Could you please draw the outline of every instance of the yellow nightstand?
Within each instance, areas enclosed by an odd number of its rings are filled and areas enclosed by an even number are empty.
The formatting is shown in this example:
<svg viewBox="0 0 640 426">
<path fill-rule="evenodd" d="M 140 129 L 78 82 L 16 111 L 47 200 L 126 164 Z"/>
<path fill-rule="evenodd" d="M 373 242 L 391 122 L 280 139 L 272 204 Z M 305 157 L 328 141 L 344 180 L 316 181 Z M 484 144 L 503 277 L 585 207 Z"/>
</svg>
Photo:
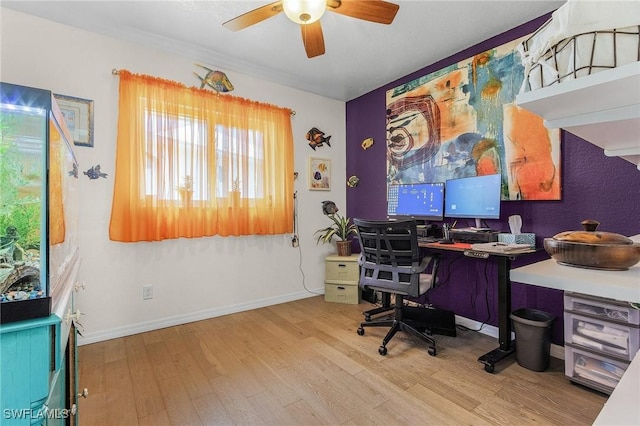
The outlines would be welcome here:
<svg viewBox="0 0 640 426">
<path fill-rule="evenodd" d="M 325 268 L 325 301 L 350 304 L 359 304 L 361 297 L 361 289 L 359 286 L 359 266 L 358 264 L 359 254 L 353 254 L 350 256 L 345 256 L 331 255 L 326 257 Z"/>
</svg>

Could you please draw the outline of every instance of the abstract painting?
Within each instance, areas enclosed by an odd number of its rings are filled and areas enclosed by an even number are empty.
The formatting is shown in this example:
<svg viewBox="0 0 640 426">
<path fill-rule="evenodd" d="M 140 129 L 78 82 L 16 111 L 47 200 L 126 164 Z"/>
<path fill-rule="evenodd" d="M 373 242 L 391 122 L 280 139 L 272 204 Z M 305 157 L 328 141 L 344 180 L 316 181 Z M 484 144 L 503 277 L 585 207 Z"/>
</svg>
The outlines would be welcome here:
<svg viewBox="0 0 640 426">
<path fill-rule="evenodd" d="M 430 182 L 443 182 L 449 179 L 498 173 L 502 175 L 502 200 L 560 200 L 560 131 L 545 128 L 541 118 L 517 106 L 514 101 L 524 79 L 524 68 L 516 48 L 522 38 L 484 52 L 390 90 L 386 92 L 387 184 Z"/>
</svg>

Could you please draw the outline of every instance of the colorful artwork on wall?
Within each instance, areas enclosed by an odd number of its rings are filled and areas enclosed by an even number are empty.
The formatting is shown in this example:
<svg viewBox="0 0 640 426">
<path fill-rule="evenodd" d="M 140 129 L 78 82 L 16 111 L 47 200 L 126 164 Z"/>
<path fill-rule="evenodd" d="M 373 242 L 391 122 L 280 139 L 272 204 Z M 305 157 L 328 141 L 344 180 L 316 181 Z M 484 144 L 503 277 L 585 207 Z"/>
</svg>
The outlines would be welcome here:
<svg viewBox="0 0 640 426">
<path fill-rule="evenodd" d="M 482 53 L 387 91 L 386 97 L 387 117 L 387 183 L 443 182 L 449 179 L 488 174 L 501 173 L 503 178 L 502 200 L 557 200 L 561 199 L 560 182 L 560 131 L 545 128 L 541 118 L 517 106 L 514 101 L 524 78 L 524 69 L 516 48 L 522 38 Z"/>
<path fill-rule="evenodd" d="M 323 158 L 309 157 L 309 178 L 308 185 L 310 190 L 325 190 L 327 191 L 331 189 L 331 172 L 330 159 Z"/>
</svg>

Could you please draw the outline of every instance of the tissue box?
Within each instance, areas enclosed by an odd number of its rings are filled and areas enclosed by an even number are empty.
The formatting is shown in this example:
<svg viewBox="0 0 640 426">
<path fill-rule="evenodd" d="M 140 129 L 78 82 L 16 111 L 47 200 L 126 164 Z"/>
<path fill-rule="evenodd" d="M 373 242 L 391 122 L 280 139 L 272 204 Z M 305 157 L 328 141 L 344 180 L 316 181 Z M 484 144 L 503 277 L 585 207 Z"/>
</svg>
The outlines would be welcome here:
<svg viewBox="0 0 640 426">
<path fill-rule="evenodd" d="M 511 233 L 499 233 L 498 236 L 498 241 L 509 244 L 528 244 L 532 247 L 535 247 L 535 234 L 533 233 L 509 234 Z"/>
</svg>

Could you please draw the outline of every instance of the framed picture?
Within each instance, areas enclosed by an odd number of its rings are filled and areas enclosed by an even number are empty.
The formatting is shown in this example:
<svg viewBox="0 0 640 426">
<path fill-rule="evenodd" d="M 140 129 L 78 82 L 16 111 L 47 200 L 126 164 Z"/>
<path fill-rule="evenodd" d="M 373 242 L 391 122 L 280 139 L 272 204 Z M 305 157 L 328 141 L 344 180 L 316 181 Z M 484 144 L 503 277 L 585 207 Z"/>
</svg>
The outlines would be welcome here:
<svg viewBox="0 0 640 426">
<path fill-rule="evenodd" d="M 309 181 L 308 185 L 310 190 L 331 190 L 331 169 L 330 160 L 325 158 L 310 157 L 309 162 Z"/>
<path fill-rule="evenodd" d="M 74 145 L 78 146 L 93 147 L 94 143 L 93 101 L 91 100 L 56 94 L 53 94 L 56 100 L 67 125 L 68 129 L 72 136 Z"/>
</svg>

